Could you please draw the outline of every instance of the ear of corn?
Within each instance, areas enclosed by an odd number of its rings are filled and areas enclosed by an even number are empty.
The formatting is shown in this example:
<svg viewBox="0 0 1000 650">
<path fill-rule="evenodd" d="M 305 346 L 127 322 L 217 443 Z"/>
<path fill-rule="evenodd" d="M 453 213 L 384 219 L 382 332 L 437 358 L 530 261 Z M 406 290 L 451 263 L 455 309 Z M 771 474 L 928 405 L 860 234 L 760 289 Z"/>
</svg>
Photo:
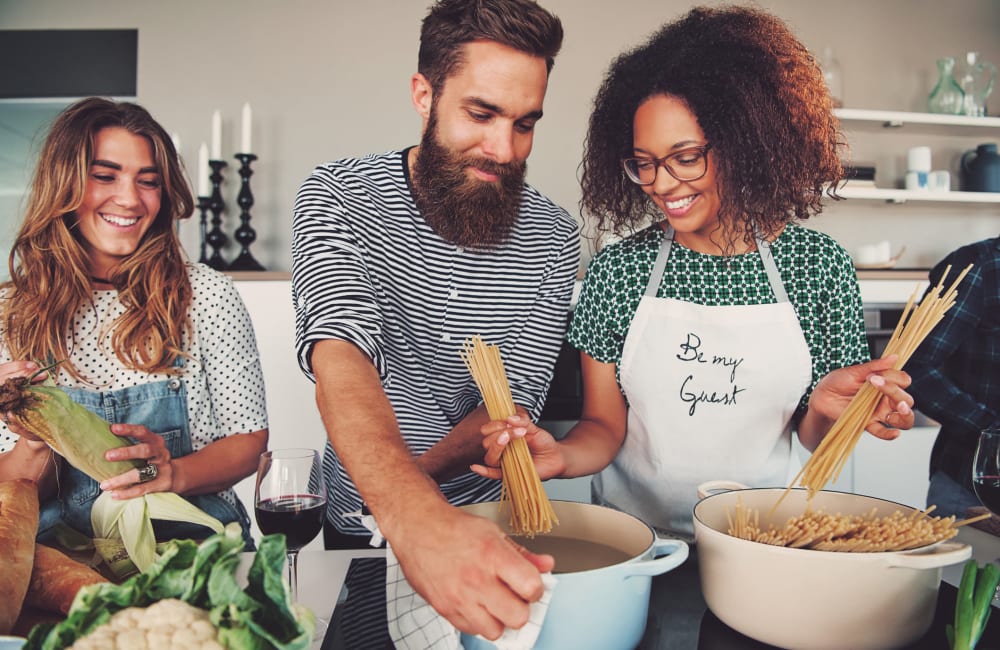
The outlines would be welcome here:
<svg viewBox="0 0 1000 650">
<path fill-rule="evenodd" d="M 76 468 L 100 482 L 142 465 L 141 461 L 108 461 L 103 457 L 110 448 L 128 446 L 128 441 L 112 433 L 108 422 L 72 401 L 64 391 L 52 384 L 31 384 L 22 377 L 6 381 L 0 388 L 0 412 L 10 413 L 15 423 L 42 439 Z M 201 524 L 219 534 L 224 528 L 221 522 L 174 493 L 157 491 L 135 499 L 114 500 L 109 493 L 102 493 L 92 506 L 91 521 L 103 555 L 107 559 L 116 554 L 114 549 L 123 545 L 129 560 L 142 572 L 156 559 L 156 544 L 151 519 L 158 519 Z"/>
</svg>

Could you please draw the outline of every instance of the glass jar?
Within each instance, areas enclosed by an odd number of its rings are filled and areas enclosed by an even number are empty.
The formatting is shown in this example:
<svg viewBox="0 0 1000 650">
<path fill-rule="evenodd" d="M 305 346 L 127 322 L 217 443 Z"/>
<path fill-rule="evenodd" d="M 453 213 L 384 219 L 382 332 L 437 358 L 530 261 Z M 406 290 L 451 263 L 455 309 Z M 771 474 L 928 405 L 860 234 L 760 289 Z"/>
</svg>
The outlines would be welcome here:
<svg viewBox="0 0 1000 650">
<path fill-rule="evenodd" d="M 963 114 L 970 116 L 983 116 L 987 115 L 986 106 L 986 101 L 993 89 L 996 76 L 996 69 L 993 64 L 982 59 L 978 52 L 967 52 L 965 59 L 965 64 L 959 72 L 957 80 L 964 93 L 964 105 Z"/>
<path fill-rule="evenodd" d="M 831 47 L 824 47 L 821 64 L 822 72 L 831 97 L 832 102 L 834 107 L 839 108 L 844 107 L 843 94 L 843 77 L 839 61 L 837 60 Z"/>
<path fill-rule="evenodd" d="M 964 92 L 952 75 L 956 61 L 951 57 L 944 57 L 937 60 L 938 73 L 939 77 L 935 86 L 928 97 L 928 108 L 930 112 L 936 113 L 959 115 L 964 113 Z"/>
</svg>

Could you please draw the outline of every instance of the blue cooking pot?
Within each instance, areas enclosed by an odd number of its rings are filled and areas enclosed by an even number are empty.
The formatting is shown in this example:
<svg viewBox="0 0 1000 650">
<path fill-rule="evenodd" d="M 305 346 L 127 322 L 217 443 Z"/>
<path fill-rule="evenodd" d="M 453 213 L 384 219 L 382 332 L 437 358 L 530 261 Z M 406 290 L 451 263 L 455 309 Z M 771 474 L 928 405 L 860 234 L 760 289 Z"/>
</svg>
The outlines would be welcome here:
<svg viewBox="0 0 1000 650">
<path fill-rule="evenodd" d="M 598 505 L 554 500 L 552 505 L 559 522 L 550 534 L 540 535 L 533 539 L 518 538 L 517 541 L 532 551 L 552 554 L 556 561 L 556 581 L 535 650 L 631 650 L 639 644 L 646 626 L 652 577 L 666 572 L 682 564 L 688 556 L 688 545 L 680 540 L 659 538 L 647 524 L 628 514 Z M 579 558 L 571 558 L 579 549 L 575 539 L 593 543 L 595 548 L 614 549 L 623 559 L 607 566 L 560 573 L 560 540 L 567 540 L 565 562 L 574 563 Z M 492 520 L 509 532 L 509 511 L 496 502 L 462 506 L 465 510 Z M 466 650 L 495 649 L 495 645 L 482 638 L 463 634 L 461 640 Z"/>
</svg>

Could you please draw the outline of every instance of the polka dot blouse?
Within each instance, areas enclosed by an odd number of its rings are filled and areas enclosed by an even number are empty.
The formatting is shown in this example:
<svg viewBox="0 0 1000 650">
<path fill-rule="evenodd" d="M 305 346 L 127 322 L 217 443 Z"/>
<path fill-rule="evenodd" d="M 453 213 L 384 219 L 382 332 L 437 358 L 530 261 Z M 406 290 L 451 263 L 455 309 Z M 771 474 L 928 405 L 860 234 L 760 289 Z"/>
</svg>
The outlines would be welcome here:
<svg viewBox="0 0 1000 650">
<path fill-rule="evenodd" d="M 249 316 L 242 300 L 229 277 L 201 264 L 187 264 L 193 295 L 189 312 L 194 332 L 184 350 L 192 356 L 184 359 L 182 380 L 186 387 L 193 450 L 197 450 L 228 435 L 249 432 L 267 428 L 264 383 L 256 341 Z M 113 390 L 170 379 L 167 374 L 150 374 L 124 367 L 114 353 L 108 328 L 125 311 L 116 290 L 93 290 L 93 304 L 82 304 L 75 317 L 70 360 L 86 381 L 75 380 L 65 369 L 57 370 L 56 382 L 62 386 L 88 388 L 99 391 Z M 0 453 L 12 448 L 17 437 L 0 424 Z M 0 361 L 11 361 L 9 352 L 4 348 L 0 354 Z"/>
<path fill-rule="evenodd" d="M 811 352 L 813 381 L 800 404 L 805 405 L 816 382 L 831 370 L 869 360 L 859 287 L 853 265 L 847 252 L 828 235 L 790 223 L 772 245 L 775 261 Z M 628 329 L 650 276 L 664 233 L 657 224 L 629 238 L 606 247 L 597 254 L 589 266 L 568 336 L 571 344 L 600 362 L 619 364 Z M 657 295 L 710 306 L 767 304 L 776 302 L 760 257 L 756 251 L 727 258 L 698 253 L 674 242 Z"/>
</svg>

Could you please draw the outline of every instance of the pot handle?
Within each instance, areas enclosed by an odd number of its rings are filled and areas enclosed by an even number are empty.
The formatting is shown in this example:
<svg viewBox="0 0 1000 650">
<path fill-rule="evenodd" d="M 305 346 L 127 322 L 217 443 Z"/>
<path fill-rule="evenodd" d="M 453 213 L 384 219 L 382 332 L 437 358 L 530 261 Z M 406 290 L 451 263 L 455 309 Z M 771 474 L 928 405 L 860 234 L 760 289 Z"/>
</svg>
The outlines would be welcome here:
<svg viewBox="0 0 1000 650">
<path fill-rule="evenodd" d="M 937 568 L 962 562 L 970 558 L 972 554 L 972 547 L 968 544 L 953 542 L 943 542 L 925 551 L 907 552 L 894 554 L 886 558 L 886 562 L 889 567 L 921 569 L 928 569 Z"/>
<path fill-rule="evenodd" d="M 642 576 L 654 576 L 662 574 L 682 564 L 687 558 L 689 554 L 689 548 L 686 542 L 676 539 L 664 539 L 657 537 L 654 543 L 652 551 L 653 559 L 631 563 L 623 565 L 625 577 Z"/>
<path fill-rule="evenodd" d="M 738 482 L 729 480 L 712 480 L 701 483 L 697 487 L 697 492 L 699 499 L 705 498 L 716 491 L 727 491 L 748 489 L 748 486 Z"/>
</svg>

